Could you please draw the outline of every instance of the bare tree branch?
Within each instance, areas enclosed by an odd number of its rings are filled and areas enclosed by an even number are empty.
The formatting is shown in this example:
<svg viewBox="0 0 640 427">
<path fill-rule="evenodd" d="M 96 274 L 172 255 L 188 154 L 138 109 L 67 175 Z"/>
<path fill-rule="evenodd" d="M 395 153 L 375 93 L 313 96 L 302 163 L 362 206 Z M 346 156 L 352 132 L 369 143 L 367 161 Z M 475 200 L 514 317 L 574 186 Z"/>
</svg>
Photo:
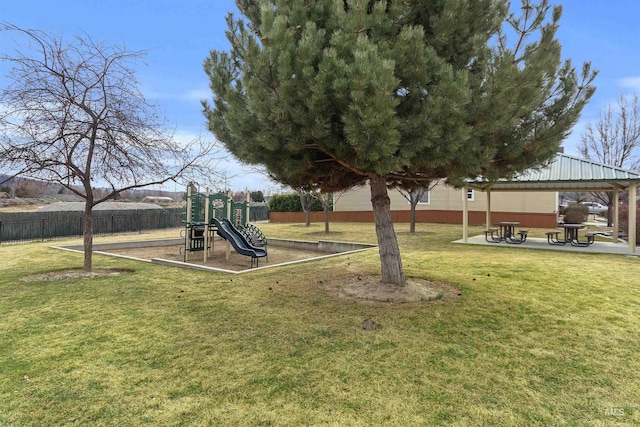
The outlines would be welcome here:
<svg viewBox="0 0 640 427">
<path fill-rule="evenodd" d="M 615 106 L 609 105 L 600 113 L 599 118 L 596 122 L 587 124 L 581 139 L 582 143 L 580 149 L 582 156 L 587 159 L 597 161 L 604 164 L 632 170 L 640 170 L 640 103 L 637 93 L 632 96 L 619 96 Z M 592 193 L 592 196 L 609 207 L 609 225 L 611 225 L 611 217 L 613 201 L 613 194 L 606 192 Z"/>
<path fill-rule="evenodd" d="M 1 29 L 26 39 L 14 53 L 0 53 L 0 59 L 14 65 L 9 74 L 10 84 L 0 92 L 0 165 L 14 174 L 60 184 L 85 200 L 85 269 L 91 270 L 92 224 L 92 209 L 97 205 L 125 191 L 182 179 L 188 180 L 195 174 L 211 174 L 215 140 L 208 141 L 198 138 L 186 144 L 178 143 L 163 117 L 158 112 L 158 106 L 147 101 L 140 90 L 133 66 L 143 59 L 145 51 L 129 51 L 123 46 L 97 42 L 85 33 L 68 42 L 40 31 L 24 29 L 6 23 Z M 97 185 L 109 187 L 107 192 L 94 190 Z"/>
</svg>

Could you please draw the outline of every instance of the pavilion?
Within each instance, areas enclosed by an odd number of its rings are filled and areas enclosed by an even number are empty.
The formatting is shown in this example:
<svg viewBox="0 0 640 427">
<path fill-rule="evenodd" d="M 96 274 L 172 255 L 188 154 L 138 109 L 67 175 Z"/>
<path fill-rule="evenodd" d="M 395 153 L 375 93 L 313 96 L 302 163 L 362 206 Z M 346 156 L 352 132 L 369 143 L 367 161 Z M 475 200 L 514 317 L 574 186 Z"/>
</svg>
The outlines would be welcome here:
<svg viewBox="0 0 640 427">
<path fill-rule="evenodd" d="M 628 192 L 629 196 L 628 223 L 628 254 L 636 254 L 636 247 L 637 189 L 640 182 L 640 173 L 569 156 L 559 152 L 554 159 L 545 167 L 527 170 L 509 180 L 505 179 L 491 182 L 483 179 L 469 180 L 463 190 L 465 195 L 469 188 L 485 192 L 487 196 L 486 224 L 488 229 L 491 225 L 491 192 L 525 191 L 608 192 L 613 192 L 613 230 L 619 230 L 618 209 L 620 192 Z M 468 200 L 464 196 L 463 217 L 463 241 L 468 242 Z M 613 232 L 613 242 L 618 243 L 618 234 Z"/>
</svg>

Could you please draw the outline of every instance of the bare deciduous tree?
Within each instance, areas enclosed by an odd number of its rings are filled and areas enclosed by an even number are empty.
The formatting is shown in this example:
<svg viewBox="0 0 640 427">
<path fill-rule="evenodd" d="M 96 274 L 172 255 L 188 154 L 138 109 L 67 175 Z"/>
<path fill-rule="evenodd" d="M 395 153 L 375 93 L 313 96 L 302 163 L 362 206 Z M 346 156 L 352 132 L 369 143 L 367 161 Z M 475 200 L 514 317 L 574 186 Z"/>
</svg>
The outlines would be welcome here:
<svg viewBox="0 0 640 427">
<path fill-rule="evenodd" d="M 580 149 L 582 156 L 587 159 L 597 161 L 604 164 L 632 170 L 640 170 L 640 106 L 638 94 L 631 96 L 620 95 L 615 106 L 609 105 L 600 113 L 599 118 L 596 123 L 588 123 L 582 136 L 582 143 Z M 609 192 L 592 193 L 593 197 L 608 207 L 608 224 L 611 225 L 612 217 L 613 195 Z"/>
<path fill-rule="evenodd" d="M 581 203 L 587 201 L 588 201 L 588 193 L 584 192 L 564 192 L 562 193 L 563 199 L 563 201 L 570 203 Z"/>
<path fill-rule="evenodd" d="M 310 218 L 313 201 L 315 198 L 314 191 L 303 188 L 295 188 L 295 190 L 299 196 L 303 212 L 305 213 L 305 226 L 308 227 L 310 226 L 311 222 Z"/>
<path fill-rule="evenodd" d="M 146 100 L 139 88 L 133 66 L 141 61 L 145 53 L 127 50 L 124 46 L 110 45 L 92 40 L 88 35 L 76 36 L 71 43 L 37 30 L 22 29 L 12 25 L 3 25 L 0 29 L 23 38 L 14 53 L 0 53 L 1 60 L 10 62 L 13 66 L 9 74 L 10 84 L 0 91 L 0 164 L 17 175 L 61 184 L 85 200 L 84 233 L 84 270 L 92 269 L 92 210 L 98 204 L 128 190 L 175 180 L 198 167 L 205 167 L 214 147 L 213 142 L 204 143 L 198 139 L 186 144 L 178 143 L 166 126 L 166 120 L 158 114 L 158 107 Z M 97 184 L 109 190 L 99 194 L 93 189 Z"/>
<path fill-rule="evenodd" d="M 428 181 L 422 182 L 408 182 L 400 183 L 400 186 L 396 188 L 402 196 L 410 203 L 410 233 L 415 234 L 416 211 L 416 207 L 425 194 L 434 188 L 441 180 L 436 180 L 433 182 Z"/>
<path fill-rule="evenodd" d="M 330 212 L 332 211 L 335 204 L 342 196 L 347 190 L 335 191 L 320 191 L 320 190 L 313 194 L 314 196 L 323 207 L 325 231 L 324 229 L 325 234 L 330 234 Z"/>
<path fill-rule="evenodd" d="M 324 220 L 325 230 L 324 229 L 325 234 L 329 234 L 330 229 L 329 228 L 329 214 L 333 205 L 334 201 L 334 193 L 330 192 L 321 192 L 316 195 L 316 198 L 320 203 L 323 207 Z"/>
</svg>

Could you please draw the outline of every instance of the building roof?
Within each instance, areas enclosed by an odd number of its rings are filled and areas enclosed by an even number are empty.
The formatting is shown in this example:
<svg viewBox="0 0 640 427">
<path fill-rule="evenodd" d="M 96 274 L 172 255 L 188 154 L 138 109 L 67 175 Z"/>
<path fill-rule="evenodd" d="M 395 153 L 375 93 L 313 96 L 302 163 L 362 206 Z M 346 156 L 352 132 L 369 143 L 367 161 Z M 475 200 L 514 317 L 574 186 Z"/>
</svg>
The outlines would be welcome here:
<svg viewBox="0 0 640 427">
<path fill-rule="evenodd" d="M 559 153 L 546 167 L 535 169 L 529 169 L 509 180 L 504 179 L 493 182 L 482 180 L 468 180 L 469 187 L 484 191 L 521 191 L 525 190 L 538 191 L 610 191 L 616 188 L 623 190 L 627 188 L 631 182 L 640 183 L 640 173 L 594 162 L 589 160 L 585 160 Z"/>
</svg>

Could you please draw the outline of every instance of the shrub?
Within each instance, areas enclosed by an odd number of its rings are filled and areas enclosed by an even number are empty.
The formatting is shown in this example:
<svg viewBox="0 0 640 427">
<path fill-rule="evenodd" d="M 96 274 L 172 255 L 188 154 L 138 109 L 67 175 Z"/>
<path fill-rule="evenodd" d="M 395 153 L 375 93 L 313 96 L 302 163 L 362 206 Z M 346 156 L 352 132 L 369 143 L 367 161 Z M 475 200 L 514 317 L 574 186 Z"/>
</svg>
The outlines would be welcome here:
<svg viewBox="0 0 640 427">
<path fill-rule="evenodd" d="M 263 191 L 251 191 L 250 194 L 251 200 L 254 202 L 264 202 L 264 196 L 262 192 Z"/>
<path fill-rule="evenodd" d="M 278 194 L 272 196 L 269 202 L 269 212 L 293 212 L 302 211 L 300 201 L 298 195 L 294 194 Z"/>
<path fill-rule="evenodd" d="M 269 202 L 269 212 L 302 212 L 302 206 L 300 200 L 299 194 L 280 194 L 278 195 L 273 195 Z M 315 200 L 313 201 L 311 208 L 312 211 L 323 211 L 322 205 L 319 201 Z"/>
<path fill-rule="evenodd" d="M 588 206 L 581 204 L 571 204 L 566 207 L 565 211 L 564 222 L 570 224 L 580 224 L 587 220 L 589 212 Z"/>
</svg>

